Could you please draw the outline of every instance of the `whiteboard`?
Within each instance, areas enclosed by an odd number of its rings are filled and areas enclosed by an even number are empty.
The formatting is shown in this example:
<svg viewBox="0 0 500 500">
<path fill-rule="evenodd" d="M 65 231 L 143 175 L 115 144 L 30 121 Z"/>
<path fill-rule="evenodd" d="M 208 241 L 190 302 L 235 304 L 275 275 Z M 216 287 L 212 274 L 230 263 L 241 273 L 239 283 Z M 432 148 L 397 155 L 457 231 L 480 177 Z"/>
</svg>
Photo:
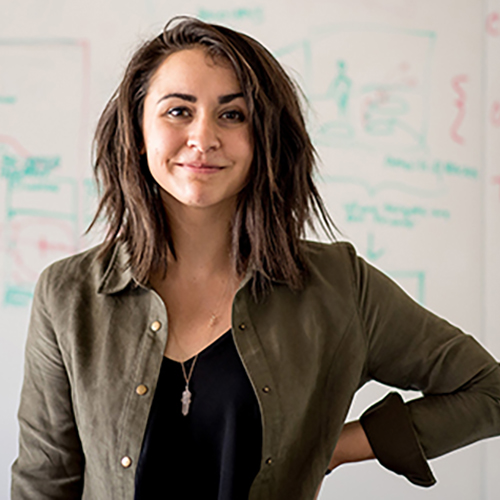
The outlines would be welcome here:
<svg viewBox="0 0 500 500">
<path fill-rule="evenodd" d="M 23 351 L 33 287 L 40 272 L 48 263 L 97 243 L 101 236 L 81 237 L 92 217 L 96 201 L 90 158 L 92 134 L 99 115 L 118 82 L 129 56 L 141 41 L 157 33 L 172 15 L 189 14 L 246 32 L 266 44 L 299 83 L 308 99 L 308 126 L 321 159 L 317 180 L 324 199 L 344 238 L 353 241 L 360 253 L 399 282 L 416 300 L 478 337 L 496 356 L 500 356 L 500 120 L 500 0 L 338 0 L 198 1 L 122 0 L 0 0 L 0 371 L 6 392 L 1 414 L 0 499 L 9 498 L 9 469 L 17 451 L 17 409 L 22 375 Z M 431 462 L 439 483 L 425 491 L 384 470 L 376 462 L 342 467 L 326 480 L 319 498 L 379 499 L 495 499 L 500 491 L 500 479 L 495 478 L 500 457 L 500 443 L 498 439 L 468 447 Z M 388 389 L 371 383 L 355 399 L 349 418 L 354 418 Z"/>
</svg>

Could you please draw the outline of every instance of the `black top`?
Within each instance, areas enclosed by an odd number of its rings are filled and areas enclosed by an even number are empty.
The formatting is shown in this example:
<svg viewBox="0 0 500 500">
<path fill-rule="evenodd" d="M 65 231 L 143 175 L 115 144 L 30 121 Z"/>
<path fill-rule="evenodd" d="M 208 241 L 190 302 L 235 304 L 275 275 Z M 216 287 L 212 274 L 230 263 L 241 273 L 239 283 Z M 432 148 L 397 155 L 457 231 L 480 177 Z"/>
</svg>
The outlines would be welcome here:
<svg viewBox="0 0 500 500">
<path fill-rule="evenodd" d="M 189 387 L 193 397 L 187 417 L 181 414 L 181 398 L 186 384 L 180 363 L 164 357 L 149 417 L 135 478 L 135 500 L 177 499 L 232 500 L 248 499 L 249 489 L 260 467 L 262 439 L 261 417 L 256 396 L 237 352 L 231 332 L 228 331 L 200 353 L 195 363 Z M 184 363 L 187 376 L 194 357 Z"/>
</svg>

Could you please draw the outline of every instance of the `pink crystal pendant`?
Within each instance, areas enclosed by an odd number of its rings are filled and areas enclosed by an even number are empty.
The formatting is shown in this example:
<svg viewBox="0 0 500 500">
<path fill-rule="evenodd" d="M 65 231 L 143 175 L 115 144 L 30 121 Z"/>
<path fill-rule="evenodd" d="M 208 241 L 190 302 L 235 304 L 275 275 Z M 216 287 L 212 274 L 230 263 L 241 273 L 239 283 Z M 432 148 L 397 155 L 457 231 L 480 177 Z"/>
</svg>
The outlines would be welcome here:
<svg viewBox="0 0 500 500">
<path fill-rule="evenodd" d="M 181 400 L 182 404 L 182 413 L 185 417 L 189 412 L 189 408 L 191 403 L 191 397 L 192 395 L 187 385 L 186 386 L 184 391 L 183 391 Z"/>
</svg>

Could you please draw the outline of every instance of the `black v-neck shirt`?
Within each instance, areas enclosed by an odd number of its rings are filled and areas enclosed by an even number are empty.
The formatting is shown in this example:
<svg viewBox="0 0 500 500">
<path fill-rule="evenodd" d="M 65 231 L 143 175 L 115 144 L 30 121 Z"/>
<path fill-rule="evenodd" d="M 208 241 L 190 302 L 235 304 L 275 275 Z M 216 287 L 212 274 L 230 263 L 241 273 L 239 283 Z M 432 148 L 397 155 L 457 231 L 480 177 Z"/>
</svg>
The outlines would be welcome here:
<svg viewBox="0 0 500 500">
<path fill-rule="evenodd" d="M 228 331 L 200 353 L 195 363 L 189 387 L 193 397 L 187 417 L 181 414 L 181 397 L 186 385 L 180 363 L 164 357 L 144 437 L 135 479 L 135 500 L 177 499 L 188 500 L 239 500 L 248 499 L 250 486 L 260 467 L 262 438 L 261 416 L 255 394 L 236 349 L 231 331 Z M 190 371 L 194 357 L 184 363 L 186 374 Z"/>
</svg>

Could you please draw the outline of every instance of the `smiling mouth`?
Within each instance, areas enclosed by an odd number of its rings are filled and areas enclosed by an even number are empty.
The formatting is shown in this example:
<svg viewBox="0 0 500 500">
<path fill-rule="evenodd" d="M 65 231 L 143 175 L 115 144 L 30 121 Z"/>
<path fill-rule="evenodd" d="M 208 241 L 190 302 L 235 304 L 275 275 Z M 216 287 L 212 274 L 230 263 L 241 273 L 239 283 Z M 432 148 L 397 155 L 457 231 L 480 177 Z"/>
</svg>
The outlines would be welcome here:
<svg viewBox="0 0 500 500">
<path fill-rule="evenodd" d="M 204 173 L 204 172 L 208 173 L 212 173 L 220 171 L 226 167 L 215 165 L 202 163 L 194 162 L 192 163 L 181 163 L 177 164 L 181 167 L 197 172 Z"/>
</svg>

